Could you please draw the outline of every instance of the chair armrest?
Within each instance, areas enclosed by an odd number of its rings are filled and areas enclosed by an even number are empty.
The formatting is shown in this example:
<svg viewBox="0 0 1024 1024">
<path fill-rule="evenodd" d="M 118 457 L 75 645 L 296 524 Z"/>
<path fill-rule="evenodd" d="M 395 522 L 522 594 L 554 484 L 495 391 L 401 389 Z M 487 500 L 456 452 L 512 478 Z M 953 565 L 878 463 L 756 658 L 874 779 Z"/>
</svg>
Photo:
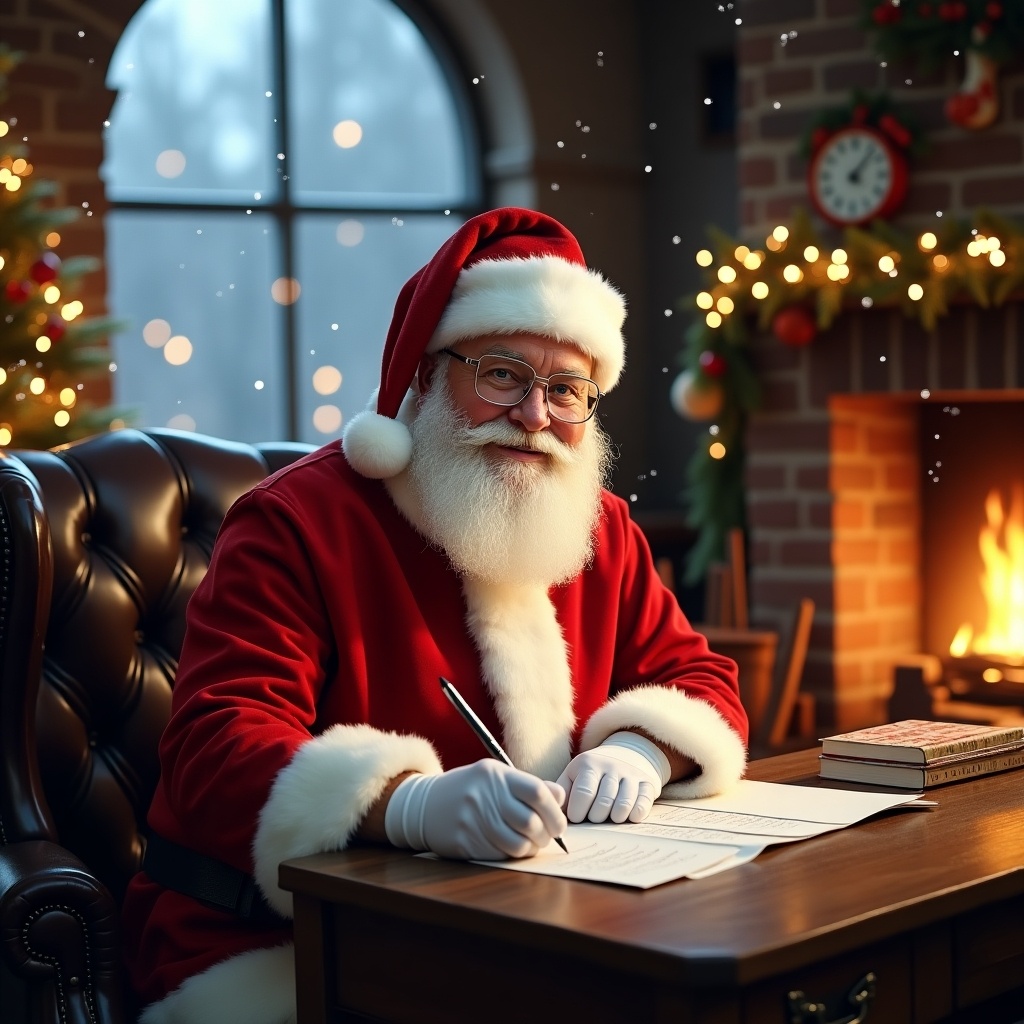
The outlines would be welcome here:
<svg viewBox="0 0 1024 1024">
<path fill-rule="evenodd" d="M 73 854 L 53 842 L 38 840 L 0 845 L 0 951 L 14 976 L 24 982 L 31 1020 L 51 1024 L 121 1024 L 125 1021 L 122 971 L 119 948 L 119 913 L 111 893 Z"/>
</svg>

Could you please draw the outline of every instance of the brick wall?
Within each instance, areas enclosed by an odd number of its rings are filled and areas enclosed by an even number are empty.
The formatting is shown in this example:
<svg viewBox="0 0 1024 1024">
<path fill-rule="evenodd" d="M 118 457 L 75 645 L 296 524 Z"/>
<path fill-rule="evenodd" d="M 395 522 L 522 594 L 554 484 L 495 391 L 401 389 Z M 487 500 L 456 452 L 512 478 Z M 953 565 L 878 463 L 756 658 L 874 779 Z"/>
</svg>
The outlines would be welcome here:
<svg viewBox="0 0 1024 1024">
<path fill-rule="evenodd" d="M 861 0 L 742 0 L 737 6 L 743 21 L 739 31 L 739 149 L 741 193 L 739 216 L 743 231 L 755 238 L 789 217 L 795 204 L 808 205 L 805 184 L 806 163 L 797 155 L 798 142 L 810 118 L 820 109 L 845 105 L 855 87 L 871 94 L 886 90 L 895 102 L 909 111 L 925 134 L 929 149 L 913 164 L 910 191 L 896 222 L 908 226 L 933 222 L 937 209 L 947 216 L 965 217 L 984 204 L 1008 215 L 1024 216 L 1024 176 L 1019 172 L 1024 156 L 1024 60 L 1004 68 L 999 76 L 1000 116 L 995 124 L 977 133 L 950 126 L 944 115 L 945 100 L 959 88 L 964 68 L 953 59 L 946 67 L 926 77 L 913 67 L 883 66 L 871 49 L 869 37 L 857 26 Z"/>
<path fill-rule="evenodd" d="M 1024 332 L 1018 304 L 987 310 L 965 304 L 953 308 L 931 335 L 894 310 L 848 310 L 807 348 L 794 350 L 767 336 L 755 340 L 754 353 L 763 385 L 763 408 L 753 417 L 747 437 L 752 615 L 755 621 L 780 627 L 799 596 L 813 596 L 818 607 L 804 685 L 817 695 L 822 724 L 846 728 L 884 720 L 894 661 L 920 650 L 920 489 L 925 478 L 916 440 L 920 403 L 968 396 L 1024 399 Z M 936 211 L 964 220 L 982 204 L 1014 219 L 1024 216 L 1024 66 L 1005 67 L 1000 75 L 1001 114 L 995 125 L 975 133 L 947 124 L 943 111 L 946 98 L 960 86 L 960 69 L 954 64 L 926 80 L 906 68 L 882 67 L 857 23 L 860 0 L 748 0 L 740 5 L 740 219 L 744 239 L 755 241 L 791 218 L 794 206 L 810 207 L 798 142 L 810 118 L 820 109 L 846 104 L 854 86 L 873 93 L 883 89 L 912 111 L 930 143 L 927 154 L 913 165 L 907 201 L 894 223 L 911 231 L 935 223 Z"/>
</svg>

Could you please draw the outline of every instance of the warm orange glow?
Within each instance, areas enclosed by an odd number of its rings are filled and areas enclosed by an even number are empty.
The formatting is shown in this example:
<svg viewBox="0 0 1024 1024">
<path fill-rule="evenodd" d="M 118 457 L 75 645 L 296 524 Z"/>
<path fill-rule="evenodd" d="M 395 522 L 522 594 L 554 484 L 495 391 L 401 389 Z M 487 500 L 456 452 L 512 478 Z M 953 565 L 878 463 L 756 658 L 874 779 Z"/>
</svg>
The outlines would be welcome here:
<svg viewBox="0 0 1024 1024">
<path fill-rule="evenodd" d="M 998 657 L 1002 660 L 1017 663 L 1024 662 L 1024 483 L 1013 488 L 1009 509 L 1005 509 L 1000 491 L 992 489 L 985 502 L 985 524 L 981 527 L 978 540 L 984 566 L 980 581 L 987 608 L 987 621 L 984 631 L 972 637 L 973 630 L 970 624 L 962 625 L 950 647 L 950 653 L 957 657 L 970 652 Z"/>
</svg>

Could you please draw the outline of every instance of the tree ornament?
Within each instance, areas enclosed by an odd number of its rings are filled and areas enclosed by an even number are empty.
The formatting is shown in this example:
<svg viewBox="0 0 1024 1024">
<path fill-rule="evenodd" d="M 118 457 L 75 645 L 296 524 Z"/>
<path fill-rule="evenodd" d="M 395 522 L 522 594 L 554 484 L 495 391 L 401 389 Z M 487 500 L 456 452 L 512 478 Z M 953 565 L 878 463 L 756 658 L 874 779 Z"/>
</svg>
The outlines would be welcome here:
<svg viewBox="0 0 1024 1024">
<path fill-rule="evenodd" d="M 724 391 L 717 382 L 691 370 L 685 370 L 678 375 L 673 382 L 670 393 L 672 406 L 679 416 L 685 419 L 699 422 L 714 419 L 722 410 L 724 403 Z"/>
<path fill-rule="evenodd" d="M 12 279 L 7 282 L 4 289 L 6 298 L 12 303 L 20 304 L 24 302 L 29 298 L 32 288 L 31 284 L 27 281 Z"/>
<path fill-rule="evenodd" d="M 48 317 L 44 325 L 41 333 L 50 339 L 53 344 L 56 344 L 63 338 L 67 331 L 66 323 L 59 316 L 53 315 Z"/>
<path fill-rule="evenodd" d="M 711 350 L 704 350 L 699 357 L 699 365 L 704 374 L 711 378 L 719 378 L 724 374 L 727 368 L 727 363 L 723 356 Z"/>
<path fill-rule="evenodd" d="M 805 306 L 793 305 L 779 310 L 772 319 L 772 332 L 782 342 L 793 347 L 801 347 L 810 343 L 816 335 L 817 328 L 813 315 Z"/>
<path fill-rule="evenodd" d="M 55 280 L 59 274 L 61 263 L 60 258 L 51 251 L 46 251 L 29 267 L 29 274 L 33 281 L 40 285 L 47 284 Z"/>
</svg>

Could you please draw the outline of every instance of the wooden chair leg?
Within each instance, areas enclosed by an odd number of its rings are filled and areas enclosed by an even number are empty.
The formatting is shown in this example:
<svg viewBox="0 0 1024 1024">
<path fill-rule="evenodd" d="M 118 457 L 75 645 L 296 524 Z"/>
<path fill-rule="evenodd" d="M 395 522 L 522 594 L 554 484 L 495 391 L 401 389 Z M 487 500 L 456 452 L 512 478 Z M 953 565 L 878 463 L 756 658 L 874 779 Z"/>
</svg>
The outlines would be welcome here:
<svg viewBox="0 0 1024 1024">
<path fill-rule="evenodd" d="M 801 678 L 806 659 L 815 607 L 813 600 L 805 598 L 799 602 L 784 646 L 780 649 L 773 679 L 773 691 L 762 726 L 753 740 L 752 747 L 759 755 L 781 747 L 785 742 L 797 705 Z"/>
</svg>

